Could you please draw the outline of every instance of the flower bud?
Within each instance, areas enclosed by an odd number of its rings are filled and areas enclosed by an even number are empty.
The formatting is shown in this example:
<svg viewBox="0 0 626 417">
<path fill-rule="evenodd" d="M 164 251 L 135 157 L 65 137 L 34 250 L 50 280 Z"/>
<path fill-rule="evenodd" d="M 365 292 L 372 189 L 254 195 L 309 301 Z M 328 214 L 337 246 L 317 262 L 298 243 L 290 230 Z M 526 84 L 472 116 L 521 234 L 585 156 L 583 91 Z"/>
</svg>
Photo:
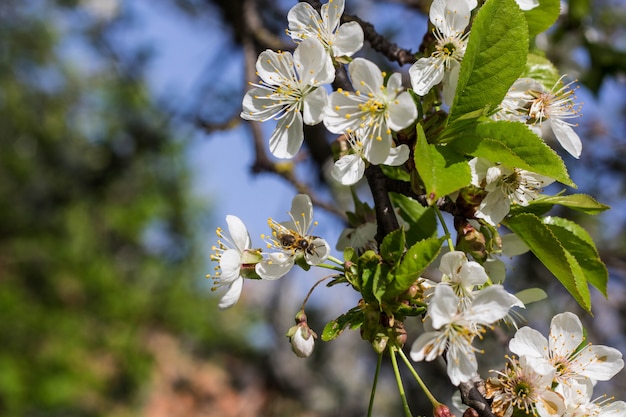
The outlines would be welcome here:
<svg viewBox="0 0 626 417">
<path fill-rule="evenodd" d="M 287 334 L 291 344 L 292 350 L 298 357 L 305 358 L 310 356 L 313 352 L 315 339 L 317 336 L 308 326 L 306 316 L 302 310 L 296 315 L 296 325 L 290 328 Z"/>
<path fill-rule="evenodd" d="M 454 417 L 454 415 L 446 405 L 442 404 L 438 404 L 434 409 L 433 414 L 434 412 L 434 417 Z"/>
</svg>

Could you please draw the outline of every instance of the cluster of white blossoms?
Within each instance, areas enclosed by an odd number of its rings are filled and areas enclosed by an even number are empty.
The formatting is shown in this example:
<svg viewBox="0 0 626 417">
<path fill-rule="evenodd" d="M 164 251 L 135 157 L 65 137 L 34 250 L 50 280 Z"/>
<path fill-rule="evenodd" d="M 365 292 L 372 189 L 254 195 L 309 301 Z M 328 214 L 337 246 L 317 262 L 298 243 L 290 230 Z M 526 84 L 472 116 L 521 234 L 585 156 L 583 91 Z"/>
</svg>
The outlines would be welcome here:
<svg viewBox="0 0 626 417">
<path fill-rule="evenodd" d="M 524 307 L 523 303 L 513 295 L 509 293 L 500 285 L 483 286 L 489 279 L 483 267 L 476 262 L 468 260 L 464 252 L 452 251 L 443 255 L 439 268 L 443 274 L 441 282 L 434 286 L 434 291 L 428 299 L 428 313 L 424 324 L 425 332 L 419 336 L 412 346 L 410 354 L 414 361 L 431 361 L 445 353 L 449 378 L 454 385 L 469 381 L 476 375 L 478 367 L 475 354 L 478 350 L 473 344 L 474 339 L 480 336 L 488 329 L 507 316 L 512 307 Z"/>
<path fill-rule="evenodd" d="M 326 260 L 330 253 L 329 245 L 325 240 L 319 237 L 307 235 L 313 223 L 313 209 L 310 197 L 304 194 L 294 196 L 289 214 L 290 220 L 279 223 L 270 218 L 268 223 L 272 231 L 270 237 L 262 236 L 266 241 L 266 249 L 252 249 L 250 236 L 244 223 L 236 216 L 230 215 L 226 216 L 230 237 L 224 235 L 221 228 L 217 228 L 217 234 L 220 239 L 217 246 L 213 246 L 214 253 L 210 258 L 218 263 L 215 273 L 211 277 L 214 281 L 214 290 L 223 286 L 228 286 L 228 290 L 222 297 L 218 307 L 224 309 L 230 307 L 238 301 L 241 295 L 244 278 L 273 280 L 280 278 L 289 272 L 300 258 L 310 265 L 320 265 Z"/>
<path fill-rule="evenodd" d="M 607 381 L 617 374 L 624 366 L 621 352 L 611 347 L 590 344 L 585 341 L 584 330 L 579 318 L 574 314 L 566 312 L 553 317 L 548 338 L 544 337 L 540 332 L 527 326 L 519 329 L 509 344 L 509 349 L 519 357 L 510 359 L 506 369 L 487 381 L 487 397 L 493 399 L 492 408 L 495 414 L 500 417 L 509 417 L 516 408 L 541 417 L 608 416 L 626 416 L 626 404 L 622 401 L 592 401 L 593 389 L 597 381 Z"/>
</svg>

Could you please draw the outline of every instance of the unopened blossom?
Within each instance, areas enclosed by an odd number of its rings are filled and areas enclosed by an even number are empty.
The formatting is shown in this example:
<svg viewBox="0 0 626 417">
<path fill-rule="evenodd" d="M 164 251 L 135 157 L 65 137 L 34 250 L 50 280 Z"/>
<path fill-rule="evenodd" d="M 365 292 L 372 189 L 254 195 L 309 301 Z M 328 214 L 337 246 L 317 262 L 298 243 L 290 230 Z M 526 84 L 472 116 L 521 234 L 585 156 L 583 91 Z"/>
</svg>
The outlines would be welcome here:
<svg viewBox="0 0 626 417">
<path fill-rule="evenodd" d="M 581 348 L 581 344 L 585 341 L 582 323 L 576 315 L 567 311 L 552 318 L 548 339 L 536 330 L 526 326 L 518 330 L 509 344 L 509 349 L 514 353 L 520 356 L 533 358 L 555 369 L 555 380 L 561 383 L 567 383 L 572 380 L 589 378 L 594 381 L 605 381 L 610 379 L 624 367 L 624 363 L 621 352 L 614 348 L 601 345 L 587 344 Z"/>
<path fill-rule="evenodd" d="M 363 47 L 364 34 L 361 26 L 356 22 L 348 22 L 340 25 L 341 17 L 344 11 L 345 0 L 330 0 L 321 6 L 321 14 L 316 11 L 311 5 L 305 2 L 298 3 L 290 9 L 288 16 L 289 28 L 286 33 L 295 41 L 299 42 L 305 39 L 315 39 L 321 43 L 327 53 L 325 59 L 326 71 L 334 73 L 333 57 L 350 57 Z"/>
<path fill-rule="evenodd" d="M 414 361 L 431 361 L 446 352 L 447 372 L 452 383 L 456 385 L 470 380 L 477 372 L 476 349 L 472 344 L 474 338 L 485 332 L 492 324 L 505 317 L 513 306 L 524 307 L 521 302 L 499 285 L 490 286 L 476 293 L 470 305 L 466 308 L 460 307 L 460 299 L 455 294 L 453 289 L 447 285 L 437 285 L 428 305 L 428 316 L 425 325 L 427 331 L 419 336 L 412 346 L 410 354 Z"/>
<path fill-rule="evenodd" d="M 384 75 L 375 63 L 362 58 L 356 58 L 347 66 L 355 92 L 348 92 L 340 89 L 330 95 L 324 118 L 324 124 L 330 132 L 340 134 L 351 134 L 355 133 L 362 143 L 362 153 L 365 159 L 371 163 L 376 165 L 384 163 L 389 156 L 393 146 L 392 131 L 399 131 L 411 125 L 417 116 L 417 110 L 410 95 L 402 86 L 402 78 L 400 73 L 395 73 L 390 76 L 385 87 L 384 82 Z"/>
<path fill-rule="evenodd" d="M 511 87 L 501 105 L 501 111 L 496 114 L 496 118 L 521 121 L 529 125 L 538 135 L 542 136 L 543 127 L 552 132 L 554 136 L 564 149 L 574 157 L 579 158 L 582 151 L 582 144 L 578 134 L 572 129 L 578 125 L 569 121 L 581 116 L 580 109 L 581 105 L 576 102 L 575 92 L 571 87 L 572 83 L 562 85 L 562 76 L 551 89 L 547 89 L 542 83 L 530 78 L 520 78 Z"/>
<path fill-rule="evenodd" d="M 522 206 L 526 206 L 543 192 L 544 187 L 555 181 L 551 178 L 517 168 L 509 168 L 499 164 L 495 164 L 484 158 L 475 158 L 469 161 L 472 178 L 472 185 L 483 189 L 487 194 L 476 209 L 475 216 L 484 220 L 494 226 L 501 222 L 509 212 L 511 204 L 518 204 Z"/>
<path fill-rule="evenodd" d="M 251 241 L 246 226 L 237 216 L 229 215 L 225 217 L 228 227 L 229 235 L 225 235 L 220 227 L 216 232 L 219 239 L 217 245 L 212 248 L 215 254 L 211 255 L 211 260 L 218 262 L 215 273 L 212 277 L 214 281 L 213 291 L 222 286 L 229 286 L 226 292 L 222 297 L 218 306 L 222 309 L 230 307 L 236 303 L 240 297 L 245 275 L 254 273 L 254 265 L 261 260 L 261 256 L 260 251 L 251 249 Z"/>
<path fill-rule="evenodd" d="M 287 333 L 293 352 L 299 357 L 304 358 L 308 357 L 312 354 L 314 347 L 316 337 L 317 339 L 317 334 L 310 329 L 307 322 L 307 318 L 304 312 L 300 311 L 296 316 L 296 325 L 290 328 Z"/>
<path fill-rule="evenodd" d="M 476 6 L 476 2 L 469 2 L 465 0 L 434 0 L 431 6 L 429 14 L 430 21 L 434 25 L 433 34 L 436 40 L 435 49 L 429 57 L 420 58 L 409 68 L 409 73 L 413 90 L 420 96 L 426 95 L 431 88 L 443 81 L 443 97 L 446 104 L 451 105 L 454 97 L 459 75 L 461 63 L 465 53 L 469 33 L 464 33 L 469 23 L 472 8 Z"/>
<path fill-rule="evenodd" d="M 260 262 L 256 266 L 256 271 L 262 279 L 276 279 L 281 277 L 291 270 L 298 257 L 303 257 L 308 265 L 317 265 L 325 261 L 330 253 L 330 248 L 327 242 L 320 237 L 308 235 L 310 227 L 315 224 L 312 219 L 313 215 L 313 208 L 309 195 L 299 194 L 293 198 L 290 214 L 290 220 L 279 223 L 270 218 L 267 222 L 272 230 L 271 236 L 264 237 L 267 243 L 267 248 L 272 251 Z"/>
<path fill-rule="evenodd" d="M 555 391 L 559 393 L 563 396 L 566 409 L 562 417 L 626 417 L 626 402 L 622 401 L 612 401 L 612 398 L 607 398 L 604 395 L 592 400 L 594 384 L 588 380 L 583 381 L 572 381 L 567 384 L 561 384 L 556 387 Z"/>
<path fill-rule="evenodd" d="M 486 397 L 492 400 L 491 407 L 493 413 L 499 417 L 511 417 L 516 410 L 520 410 L 529 415 L 543 417 L 559 417 L 563 415 L 565 408 L 563 397 L 551 389 L 554 374 L 554 370 L 546 370 L 527 358 L 523 357 L 518 359 L 509 358 L 504 371 L 497 371 L 497 376 L 490 378 L 486 381 Z"/>
<path fill-rule="evenodd" d="M 327 93 L 323 85 L 332 82 L 335 71 L 329 72 L 325 65 L 326 52 L 321 44 L 312 38 L 301 42 L 293 53 L 268 50 L 261 53 L 256 63 L 256 69 L 261 81 L 245 94 L 243 101 L 243 110 L 240 115 L 243 119 L 258 121 L 277 120 L 277 125 L 270 138 L 269 147 L 273 155 L 279 158 L 292 158 L 299 150 L 303 141 L 303 122 L 309 125 L 314 125 L 322 121 L 324 108 L 327 102 Z"/>
<path fill-rule="evenodd" d="M 352 185 L 359 181 L 363 176 L 365 171 L 367 159 L 364 153 L 364 143 L 355 133 L 345 134 L 346 140 L 350 144 L 351 153 L 344 155 L 336 161 L 331 172 L 332 177 L 344 185 Z M 410 154 L 409 147 L 403 144 L 396 147 L 391 147 L 387 158 L 382 165 L 399 166 L 403 164 L 408 160 Z"/>
</svg>

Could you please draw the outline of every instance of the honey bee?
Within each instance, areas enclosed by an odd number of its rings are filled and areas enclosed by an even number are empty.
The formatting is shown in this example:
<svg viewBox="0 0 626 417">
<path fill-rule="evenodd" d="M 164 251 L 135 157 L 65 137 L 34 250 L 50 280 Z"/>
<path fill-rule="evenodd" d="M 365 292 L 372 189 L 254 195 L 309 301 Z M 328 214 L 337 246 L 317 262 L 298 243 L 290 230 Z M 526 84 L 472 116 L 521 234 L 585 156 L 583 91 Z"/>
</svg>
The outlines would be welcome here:
<svg viewBox="0 0 626 417">
<path fill-rule="evenodd" d="M 289 234 L 278 234 L 277 239 L 279 242 L 283 249 L 292 250 L 300 250 L 305 251 L 310 247 L 308 240 L 299 235 Z"/>
</svg>

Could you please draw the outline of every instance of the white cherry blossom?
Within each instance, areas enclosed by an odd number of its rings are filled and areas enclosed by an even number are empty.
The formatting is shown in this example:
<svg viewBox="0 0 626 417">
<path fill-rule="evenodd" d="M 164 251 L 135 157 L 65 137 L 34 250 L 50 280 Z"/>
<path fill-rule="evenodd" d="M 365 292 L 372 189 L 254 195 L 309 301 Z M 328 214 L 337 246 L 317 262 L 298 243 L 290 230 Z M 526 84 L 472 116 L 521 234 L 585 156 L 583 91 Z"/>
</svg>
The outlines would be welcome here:
<svg viewBox="0 0 626 417">
<path fill-rule="evenodd" d="M 322 44 L 326 52 L 325 63 L 326 71 L 334 73 L 333 57 L 351 56 L 363 47 L 364 34 L 361 26 L 356 22 L 351 22 L 340 24 L 341 17 L 344 11 L 345 0 L 331 0 L 321 6 L 321 15 L 309 4 L 305 2 L 300 2 L 290 9 L 288 16 L 289 28 L 286 33 L 295 41 L 299 42 L 305 39 L 316 39 Z"/>
<path fill-rule="evenodd" d="M 562 395 L 564 398 L 566 409 L 562 417 L 626 417 L 626 402 L 622 401 L 612 401 L 604 396 L 599 397 L 592 401 L 593 390 L 594 386 L 592 382 L 588 380 L 582 381 L 572 381 L 567 384 L 561 384 L 556 387 L 555 391 Z"/>
<path fill-rule="evenodd" d="M 518 204 L 522 206 L 527 206 L 529 202 L 537 198 L 542 192 L 544 187 L 555 181 L 551 178 L 517 168 L 512 169 L 499 164 L 495 164 L 485 158 L 475 158 L 469 161 L 472 178 L 472 185 L 483 189 L 487 194 L 476 210 L 475 216 L 484 220 L 494 226 L 501 222 L 509 212 L 511 204 Z"/>
<path fill-rule="evenodd" d="M 256 271 L 262 279 L 277 279 L 285 275 L 295 264 L 298 257 L 303 257 L 308 265 L 317 265 L 325 261 L 330 253 L 330 248 L 327 242 L 320 237 L 308 235 L 310 227 L 315 224 L 312 219 L 313 215 L 313 208 L 309 195 L 299 194 L 293 198 L 290 214 L 290 221 L 279 223 L 270 218 L 267 222 L 272 230 L 272 235 L 266 237 L 268 249 L 274 250 L 256 265 Z"/>
<path fill-rule="evenodd" d="M 540 332 L 529 327 L 519 329 L 509 344 L 509 349 L 518 355 L 532 358 L 542 361 L 545 365 L 554 368 L 556 380 L 561 383 L 567 383 L 571 380 L 583 379 L 588 378 L 594 381 L 600 380 L 605 381 L 610 379 L 624 367 L 624 363 L 621 352 L 614 348 L 601 345 L 588 344 L 581 348 L 581 344 L 585 341 L 582 324 L 576 315 L 566 311 L 553 317 L 548 338 L 544 337 Z"/>
<path fill-rule="evenodd" d="M 279 158 L 292 158 L 299 150 L 303 141 L 303 122 L 309 125 L 314 125 L 322 121 L 324 108 L 327 102 L 327 92 L 323 85 L 331 82 L 334 78 L 334 70 L 330 71 L 325 67 L 325 51 L 322 45 L 313 38 L 301 42 L 293 53 L 267 50 L 259 55 L 256 65 L 256 69 L 261 81 L 245 94 L 243 101 L 243 110 L 240 115 L 243 119 L 258 121 L 277 120 L 277 125 L 269 140 L 269 148 L 273 155 Z"/>
<path fill-rule="evenodd" d="M 469 2 L 465 0 L 434 0 L 431 6 L 429 14 L 430 21 L 434 25 L 433 34 L 436 40 L 435 51 L 428 57 L 421 58 L 410 67 L 409 72 L 413 90 L 420 96 L 426 95 L 431 88 L 443 81 L 443 97 L 446 104 L 451 105 L 455 94 L 461 63 L 465 53 L 469 33 L 463 33 L 468 26 L 472 8 L 476 7 L 476 2 Z"/>
<path fill-rule="evenodd" d="M 228 226 L 229 236 L 224 234 L 221 228 L 216 229 L 216 233 L 219 238 L 217 245 L 212 248 L 214 252 L 210 259 L 219 263 L 215 269 L 216 271 L 213 276 L 214 284 L 213 290 L 223 286 L 228 286 L 227 292 L 223 295 L 218 305 L 222 309 L 230 307 L 236 303 L 240 297 L 243 285 L 245 269 L 253 270 L 255 264 L 261 260 L 261 256 L 260 251 L 251 249 L 251 241 L 249 234 L 245 225 L 237 216 L 227 215 L 226 220 Z"/>
<path fill-rule="evenodd" d="M 491 407 L 494 414 L 499 417 L 511 417 L 516 409 L 524 412 L 528 415 L 543 417 L 561 417 L 565 411 L 565 404 L 562 396 L 554 391 L 551 387 L 554 375 L 554 370 L 546 370 L 530 359 L 522 357 L 518 359 L 509 358 L 504 371 L 497 371 L 497 376 L 490 378 L 486 381 L 486 397 L 492 400 Z"/>
<path fill-rule="evenodd" d="M 362 142 L 362 153 L 365 159 L 373 164 L 382 164 L 387 160 L 393 147 L 392 130 L 399 131 L 409 126 L 417 118 L 417 110 L 409 93 L 403 90 L 401 73 L 395 73 L 390 76 L 385 87 L 384 82 L 384 75 L 375 63 L 362 58 L 356 58 L 349 64 L 348 69 L 355 92 L 348 92 L 340 89 L 330 95 L 328 105 L 325 112 L 324 123 L 328 130 L 336 134 L 351 133 L 356 133 Z"/>
<path fill-rule="evenodd" d="M 576 98 L 570 83 L 562 85 L 562 76 L 551 89 L 547 89 L 542 83 L 530 78 L 520 78 L 510 88 L 501 105 L 501 109 L 494 117 L 498 119 L 517 120 L 526 123 L 540 136 L 544 137 L 544 128 L 552 133 L 557 140 L 566 151 L 576 158 L 580 157 L 582 150 L 582 143 L 578 135 L 573 128 L 578 125 L 568 121 L 580 117 L 580 104 L 575 102 Z"/>
<path fill-rule="evenodd" d="M 364 153 L 364 144 L 355 133 L 350 133 L 345 136 L 353 153 L 346 154 L 336 161 L 331 172 L 332 177 L 344 185 L 352 185 L 359 181 L 363 176 L 365 171 L 367 158 Z M 391 147 L 387 158 L 383 163 L 384 165 L 395 166 L 399 166 L 403 164 L 408 160 L 410 152 L 407 145 L 402 144 L 396 147 Z"/>
<path fill-rule="evenodd" d="M 524 307 L 521 302 L 499 285 L 492 285 L 476 293 L 471 303 L 466 308 L 460 307 L 461 301 L 455 294 L 453 288 L 447 285 L 437 285 L 428 305 L 428 315 L 425 324 L 426 332 L 420 335 L 413 345 L 410 354 L 414 361 L 431 361 L 446 352 L 447 366 L 447 373 L 452 383 L 456 385 L 470 380 L 477 373 L 477 364 L 475 354 L 477 350 L 472 344 L 474 338 L 485 332 L 492 324 L 505 317 L 513 306 Z"/>
</svg>

